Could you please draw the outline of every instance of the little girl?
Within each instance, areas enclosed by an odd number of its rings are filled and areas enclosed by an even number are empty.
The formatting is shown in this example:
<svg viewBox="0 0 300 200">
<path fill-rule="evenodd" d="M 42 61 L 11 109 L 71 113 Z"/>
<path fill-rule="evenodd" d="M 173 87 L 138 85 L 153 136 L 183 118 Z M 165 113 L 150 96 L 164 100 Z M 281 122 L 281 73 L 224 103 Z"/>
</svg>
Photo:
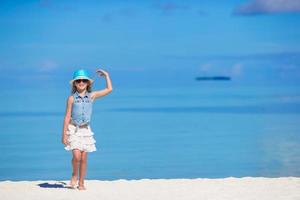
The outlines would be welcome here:
<svg viewBox="0 0 300 200">
<path fill-rule="evenodd" d="M 95 71 L 101 76 L 104 76 L 106 79 L 106 88 L 102 90 L 92 92 L 91 88 L 93 81 L 88 75 L 87 71 L 81 69 L 74 72 L 73 78 L 70 82 L 72 89 L 71 95 L 68 97 L 67 102 L 66 110 L 62 134 L 62 142 L 65 146 L 66 151 L 72 150 L 73 155 L 72 162 L 73 171 L 72 176 L 70 181 L 70 185 L 74 188 L 76 186 L 78 179 L 78 170 L 80 171 L 79 176 L 79 182 L 77 188 L 80 190 L 85 190 L 84 179 L 86 171 L 87 159 L 87 153 L 90 152 L 96 151 L 95 140 L 93 136 L 94 134 L 91 129 L 90 124 L 91 117 L 92 111 L 92 105 L 95 99 L 106 95 L 112 92 L 112 87 L 110 78 L 108 73 L 103 70 L 99 69 Z"/>
</svg>

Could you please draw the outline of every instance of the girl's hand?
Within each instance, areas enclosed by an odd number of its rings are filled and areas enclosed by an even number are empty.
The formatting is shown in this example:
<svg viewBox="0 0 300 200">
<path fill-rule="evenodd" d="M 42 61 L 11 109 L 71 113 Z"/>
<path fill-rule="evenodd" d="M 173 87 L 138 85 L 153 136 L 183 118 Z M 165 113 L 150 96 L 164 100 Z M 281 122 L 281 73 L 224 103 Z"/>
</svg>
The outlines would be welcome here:
<svg viewBox="0 0 300 200">
<path fill-rule="evenodd" d="M 62 138 L 62 143 L 66 146 L 69 144 L 67 138 L 68 137 L 64 135 Z"/>
<path fill-rule="evenodd" d="M 97 69 L 96 71 L 99 75 L 100 76 L 108 76 L 108 72 L 105 71 L 100 69 Z"/>
</svg>

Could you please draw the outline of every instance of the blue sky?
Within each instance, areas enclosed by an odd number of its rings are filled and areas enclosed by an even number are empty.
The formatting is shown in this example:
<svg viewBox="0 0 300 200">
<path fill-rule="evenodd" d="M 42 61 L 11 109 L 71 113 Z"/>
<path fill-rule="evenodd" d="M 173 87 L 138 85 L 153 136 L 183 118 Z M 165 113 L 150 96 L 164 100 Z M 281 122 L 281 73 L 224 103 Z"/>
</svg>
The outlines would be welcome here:
<svg viewBox="0 0 300 200">
<path fill-rule="evenodd" d="M 132 0 L 124 1 L 81 1 L 77 0 L 63 1 L 46 0 L 38 1 L 6 1 L 0 0 L 0 21 L 1 25 L 0 40 L 0 59 L 1 79 L 11 81 L 11 87 L 27 86 L 32 87 L 37 87 L 37 81 L 48 87 L 65 85 L 71 79 L 73 71 L 80 68 L 86 68 L 94 75 L 94 70 L 99 67 L 110 72 L 115 86 L 158 85 L 168 84 L 177 85 L 183 85 L 195 84 L 194 77 L 200 75 L 230 75 L 237 84 L 299 84 L 300 76 L 300 0 L 270 0 L 192 1 L 137 1 Z"/>
</svg>

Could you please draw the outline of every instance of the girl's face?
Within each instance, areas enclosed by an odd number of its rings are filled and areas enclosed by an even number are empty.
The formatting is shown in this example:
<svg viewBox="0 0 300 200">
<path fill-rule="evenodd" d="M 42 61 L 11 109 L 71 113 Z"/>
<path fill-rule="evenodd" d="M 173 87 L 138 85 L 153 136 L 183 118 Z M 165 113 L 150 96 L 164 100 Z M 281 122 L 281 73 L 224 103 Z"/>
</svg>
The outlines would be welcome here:
<svg viewBox="0 0 300 200">
<path fill-rule="evenodd" d="M 86 89 L 89 83 L 87 82 L 90 82 L 86 79 L 78 79 L 76 80 L 75 81 L 75 85 L 77 89 L 77 90 L 82 91 Z"/>
</svg>

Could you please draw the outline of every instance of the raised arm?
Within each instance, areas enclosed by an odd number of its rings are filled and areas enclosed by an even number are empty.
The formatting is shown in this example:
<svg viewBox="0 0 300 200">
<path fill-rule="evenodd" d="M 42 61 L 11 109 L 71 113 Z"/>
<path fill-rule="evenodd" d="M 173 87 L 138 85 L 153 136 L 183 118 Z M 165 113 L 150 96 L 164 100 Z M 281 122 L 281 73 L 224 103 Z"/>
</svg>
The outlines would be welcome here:
<svg viewBox="0 0 300 200">
<path fill-rule="evenodd" d="M 93 92 L 92 91 L 91 98 L 95 100 L 95 99 L 106 95 L 112 92 L 113 88 L 112 90 L 112 85 L 109 75 L 106 71 L 98 69 L 97 72 L 100 76 L 104 76 L 106 79 L 106 88 L 102 90 L 98 90 Z"/>
</svg>

